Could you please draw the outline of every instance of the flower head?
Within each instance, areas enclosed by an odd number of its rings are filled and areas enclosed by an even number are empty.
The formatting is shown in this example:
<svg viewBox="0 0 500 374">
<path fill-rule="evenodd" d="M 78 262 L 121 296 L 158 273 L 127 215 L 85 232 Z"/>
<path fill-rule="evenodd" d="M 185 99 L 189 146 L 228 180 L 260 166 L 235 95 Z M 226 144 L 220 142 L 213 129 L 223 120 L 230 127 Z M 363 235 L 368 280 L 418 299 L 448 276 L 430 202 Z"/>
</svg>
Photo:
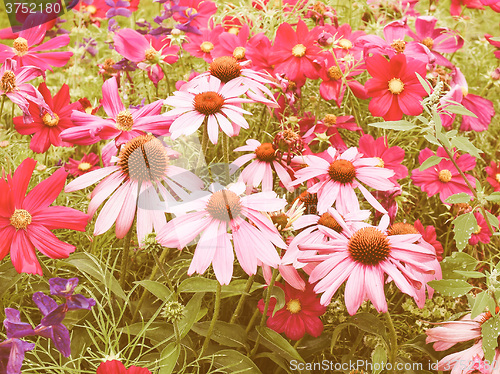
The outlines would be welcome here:
<svg viewBox="0 0 500 374">
<path fill-rule="evenodd" d="M 109 360 L 101 363 L 97 369 L 96 374 L 127 374 L 125 373 L 134 374 L 151 374 L 151 372 L 146 368 L 134 366 L 130 366 L 127 370 L 123 363 L 118 360 Z"/>
<path fill-rule="evenodd" d="M 67 163 L 65 165 L 66 170 L 71 174 L 76 177 L 92 171 L 99 169 L 99 156 L 93 153 L 89 153 L 84 155 L 80 160 L 76 160 L 70 157 Z"/>
</svg>

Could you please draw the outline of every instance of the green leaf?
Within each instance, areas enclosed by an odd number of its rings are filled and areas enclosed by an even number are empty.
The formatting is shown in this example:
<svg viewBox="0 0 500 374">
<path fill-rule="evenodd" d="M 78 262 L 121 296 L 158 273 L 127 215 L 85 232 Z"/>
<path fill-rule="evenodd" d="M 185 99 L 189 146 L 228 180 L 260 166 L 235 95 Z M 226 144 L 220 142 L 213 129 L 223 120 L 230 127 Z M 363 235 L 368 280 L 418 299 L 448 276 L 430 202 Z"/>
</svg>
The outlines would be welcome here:
<svg viewBox="0 0 500 374">
<path fill-rule="evenodd" d="M 444 201 L 447 203 L 453 204 L 464 203 L 468 203 L 471 201 L 472 197 L 472 196 L 466 193 L 462 192 L 462 193 L 455 194 L 451 196 L 450 196 Z"/>
<path fill-rule="evenodd" d="M 245 348 L 247 340 L 247 335 L 244 328 L 242 326 L 234 324 L 230 324 L 222 321 L 217 321 L 214 330 L 212 334 L 211 339 L 222 345 L 230 347 L 239 348 Z M 208 331 L 209 326 L 212 321 L 204 321 L 193 325 L 192 330 L 198 334 L 202 336 L 206 336 Z"/>
<path fill-rule="evenodd" d="M 174 330 L 172 325 L 165 322 L 153 322 L 147 325 L 145 322 L 138 322 L 118 329 L 119 332 L 129 335 L 141 337 L 145 337 L 155 342 L 155 344 L 163 341 L 168 338 L 174 338 Z"/>
<path fill-rule="evenodd" d="M 462 151 L 465 153 L 469 153 L 475 157 L 480 157 L 480 153 L 484 152 L 477 148 L 465 137 L 461 136 L 457 136 L 453 138 L 452 138 L 451 142 L 453 146 Z"/>
<path fill-rule="evenodd" d="M 135 283 L 140 285 L 142 286 L 151 293 L 159 299 L 164 301 L 168 301 L 171 297 L 172 293 L 168 287 L 161 283 L 155 281 L 149 280 L 144 280 L 142 281 L 136 281 Z"/>
<path fill-rule="evenodd" d="M 351 323 L 342 323 L 338 325 L 337 325 L 334 330 L 332 334 L 331 342 L 330 347 L 330 353 L 333 353 L 333 349 L 335 348 L 338 337 L 342 331 L 344 329 L 351 325 L 349 324 Z"/>
<path fill-rule="evenodd" d="M 446 257 L 441 263 L 442 273 L 444 279 L 455 279 L 466 278 L 455 271 L 457 270 L 462 271 L 471 271 L 475 269 L 478 263 L 478 261 L 473 257 L 463 252 L 455 252 L 450 256 Z"/>
<path fill-rule="evenodd" d="M 178 325 L 180 333 L 181 339 L 184 338 L 191 329 L 194 323 L 202 317 L 199 313 L 201 309 L 201 303 L 205 293 L 196 293 L 190 300 L 187 304 L 185 308 L 184 317 L 180 320 Z"/>
<path fill-rule="evenodd" d="M 466 246 L 470 237 L 478 228 L 477 221 L 472 211 L 465 214 L 460 215 L 453 220 L 455 239 L 458 250 L 463 250 Z"/>
<path fill-rule="evenodd" d="M 454 270 L 454 272 L 464 276 L 467 278 L 474 278 L 479 279 L 485 277 L 485 274 L 482 273 L 477 271 L 470 271 Z"/>
<path fill-rule="evenodd" d="M 366 332 L 377 335 L 382 336 L 386 336 L 386 329 L 384 323 L 372 314 L 370 313 L 359 313 L 349 318 L 348 322 L 352 323 L 353 325 Z"/>
<path fill-rule="evenodd" d="M 179 286 L 178 291 L 180 293 L 189 293 L 208 292 L 215 293 L 217 288 L 217 280 L 202 278 L 204 277 L 190 277 L 182 282 Z M 233 282 L 229 285 L 223 285 L 221 290 L 222 290 L 222 298 L 244 294 L 245 287 L 246 283 L 246 280 L 238 280 Z M 245 293 L 247 295 L 259 288 L 265 287 L 261 283 L 254 282 L 250 291 L 250 293 Z"/>
<path fill-rule="evenodd" d="M 258 374 L 262 374 L 260 370 L 250 358 L 237 351 L 233 350 L 221 350 L 213 355 L 215 365 L 220 369 L 216 372 L 233 373 Z"/>
<path fill-rule="evenodd" d="M 476 296 L 471 312 L 471 319 L 475 318 L 482 313 L 486 311 L 486 309 L 491 312 L 495 312 L 495 301 L 487 291 L 483 291 Z"/>
<path fill-rule="evenodd" d="M 159 374 L 171 374 L 174 369 L 180 354 L 180 346 L 175 342 L 171 342 L 165 347 L 161 353 L 160 358 L 160 367 Z"/>
<path fill-rule="evenodd" d="M 428 81 L 417 73 L 415 73 L 419 81 L 423 87 L 427 94 L 428 95 L 432 94 L 431 93 L 431 87 L 432 87 Z"/>
<path fill-rule="evenodd" d="M 495 228 L 499 229 L 499 225 L 500 223 L 498 217 L 497 217 L 486 210 L 486 212 L 487 218 L 490 223 L 491 226 Z"/>
<path fill-rule="evenodd" d="M 378 374 L 382 371 L 385 366 L 385 364 L 387 361 L 387 354 L 383 345 L 379 344 L 375 348 L 372 352 L 371 356 L 374 370 L 373 368 L 372 374 Z"/>
<path fill-rule="evenodd" d="M 475 118 L 477 118 L 477 116 L 473 113 L 461 105 L 449 105 L 444 108 L 444 109 L 449 112 L 456 114 L 464 115 L 469 116 Z"/>
<path fill-rule="evenodd" d="M 456 279 L 443 279 L 441 280 L 435 280 L 428 282 L 428 285 L 441 294 L 445 296 L 457 297 L 462 296 L 474 288 L 469 283 L 464 280 Z"/>
<path fill-rule="evenodd" d="M 500 319 L 495 314 L 491 317 L 481 324 L 482 345 L 484 354 L 485 361 L 493 362 L 492 361 L 495 355 L 495 350 L 498 345 L 497 339 L 499 335 L 500 327 Z"/>
<path fill-rule="evenodd" d="M 419 169 L 421 171 L 425 170 L 431 167 L 440 163 L 443 158 L 438 156 L 431 156 L 425 160 L 421 165 Z"/>
<path fill-rule="evenodd" d="M 276 332 L 270 329 L 271 328 L 256 326 L 257 331 L 262 337 L 264 339 L 263 344 L 271 350 L 280 356 L 286 359 L 293 359 L 302 362 L 304 362 L 303 358 L 300 355 L 296 350 L 286 339 Z"/>
<path fill-rule="evenodd" d="M 441 146 L 441 145 L 437 139 L 437 138 L 430 134 L 425 134 L 424 137 L 426 140 L 432 144 L 439 146 Z"/>
<path fill-rule="evenodd" d="M 276 302 L 275 307 L 272 313 L 272 316 L 274 316 L 276 312 L 284 307 L 286 302 L 285 299 L 285 294 L 283 289 L 279 287 L 273 287 L 272 289 L 271 296 L 269 297 L 277 299 L 276 300 Z"/>
<path fill-rule="evenodd" d="M 369 126 L 385 129 L 398 130 L 405 131 L 413 129 L 417 127 L 417 126 L 405 120 L 401 120 L 397 121 L 390 121 L 382 122 L 370 123 Z"/>
<path fill-rule="evenodd" d="M 492 202 L 500 202 L 500 192 L 494 192 L 489 195 L 490 196 L 485 196 L 485 199 Z"/>
</svg>

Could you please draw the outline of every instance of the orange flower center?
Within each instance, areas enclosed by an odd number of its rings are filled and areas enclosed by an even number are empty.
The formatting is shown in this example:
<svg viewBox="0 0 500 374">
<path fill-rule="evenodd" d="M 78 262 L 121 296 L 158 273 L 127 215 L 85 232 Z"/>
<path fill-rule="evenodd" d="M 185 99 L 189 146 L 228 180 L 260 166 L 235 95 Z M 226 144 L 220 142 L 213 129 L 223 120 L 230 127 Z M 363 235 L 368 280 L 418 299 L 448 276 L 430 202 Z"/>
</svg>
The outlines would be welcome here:
<svg viewBox="0 0 500 374">
<path fill-rule="evenodd" d="M 438 177 L 441 182 L 448 183 L 452 178 L 452 174 L 449 170 L 445 169 L 444 169 L 440 171 L 439 172 Z"/>
<path fill-rule="evenodd" d="M 78 168 L 79 170 L 84 172 L 89 170 L 92 166 L 90 163 L 86 162 L 81 162 L 78 166 Z"/>
<path fill-rule="evenodd" d="M 388 87 L 389 91 L 393 94 L 398 95 L 403 92 L 405 84 L 398 78 L 392 78 L 388 83 Z"/>
<path fill-rule="evenodd" d="M 23 209 L 16 209 L 10 218 L 10 224 L 16 228 L 16 230 L 22 229 L 26 229 L 28 225 L 32 223 L 32 217 L 29 212 Z"/>
<path fill-rule="evenodd" d="M 301 310 L 302 309 L 301 304 L 299 299 L 291 299 L 293 300 L 289 300 L 286 304 L 286 308 L 290 313 L 295 314 L 299 313 Z"/>
<path fill-rule="evenodd" d="M 339 233 L 340 233 L 344 230 L 343 229 L 337 221 L 327 212 L 322 214 L 322 215 L 318 221 L 318 225 L 322 225 L 327 227 Z"/>
<path fill-rule="evenodd" d="M 408 223 L 400 222 L 392 224 L 387 231 L 389 236 L 390 235 L 395 235 L 414 234 L 419 234 L 418 230 L 412 225 Z"/>
<path fill-rule="evenodd" d="M 331 163 L 329 167 L 328 173 L 331 179 L 338 182 L 343 183 L 341 184 L 351 183 L 354 179 L 356 175 L 356 171 L 354 165 L 349 161 L 340 159 Z"/>
<path fill-rule="evenodd" d="M 334 80 L 338 80 L 342 78 L 343 75 L 341 69 L 337 66 L 333 66 L 328 69 L 327 73 L 330 79 Z"/>
<path fill-rule="evenodd" d="M 390 251 L 389 242 L 386 235 L 378 229 L 374 227 L 365 227 L 355 232 L 348 242 L 348 250 L 350 255 L 353 260 L 366 265 L 376 265 L 388 258 Z"/>
<path fill-rule="evenodd" d="M 271 162 L 275 160 L 275 151 L 276 151 L 271 143 L 264 143 L 262 144 L 256 148 L 255 153 L 258 160 L 266 162 Z"/>
<path fill-rule="evenodd" d="M 145 51 L 145 58 L 146 60 L 151 62 L 156 60 L 158 55 L 160 53 L 153 48 L 150 48 Z"/>
<path fill-rule="evenodd" d="M 304 191 L 299 195 L 298 199 L 303 203 L 304 203 L 305 211 L 303 211 L 307 214 L 316 214 L 317 210 L 317 205 L 318 201 L 317 194 L 313 194 L 306 191 Z"/>
<path fill-rule="evenodd" d="M 128 131 L 132 130 L 133 126 L 133 118 L 131 114 L 128 110 L 123 110 L 117 115 L 116 120 L 115 127 L 121 131 Z"/>
<path fill-rule="evenodd" d="M 233 79 L 238 78 L 241 74 L 241 67 L 236 59 L 237 57 L 224 56 L 214 59 L 210 65 L 209 70 L 211 74 L 219 79 L 223 82 L 226 83 Z M 239 48 L 242 48 L 238 46 L 235 50 Z M 244 57 L 244 50 L 243 52 L 243 59 Z"/>
<path fill-rule="evenodd" d="M 237 59 L 237 60 L 241 60 L 245 58 L 246 49 L 243 47 L 236 47 L 233 52 L 233 57 Z"/>
<path fill-rule="evenodd" d="M 230 33 L 234 35 L 238 35 L 240 31 L 240 29 L 236 27 L 231 27 L 228 31 L 228 33 Z"/>
<path fill-rule="evenodd" d="M 296 44 L 292 49 L 292 55 L 296 57 L 303 57 L 306 53 L 306 47 L 302 44 Z"/>
<path fill-rule="evenodd" d="M 23 56 L 27 53 L 28 49 L 28 43 L 26 39 L 21 37 L 16 38 L 13 43 L 13 48 L 15 49 L 15 53 L 19 56 Z"/>
<path fill-rule="evenodd" d="M 350 40 L 343 38 L 339 40 L 338 45 L 343 49 L 347 50 L 352 48 L 353 46 L 352 42 Z"/>
<path fill-rule="evenodd" d="M 331 114 L 328 114 L 324 117 L 323 122 L 324 124 L 329 127 L 334 126 L 337 124 L 337 118 L 335 115 Z"/>
<path fill-rule="evenodd" d="M 275 215 L 271 216 L 271 220 L 278 230 L 282 230 L 286 228 L 287 228 L 288 224 L 289 224 L 289 220 L 285 213 L 281 213 L 283 214 Z"/>
<path fill-rule="evenodd" d="M 46 112 L 42 118 L 42 122 L 45 123 L 43 124 L 49 127 L 54 127 L 58 125 L 59 119 L 58 115 L 55 113 L 54 112 L 52 116 L 51 114 L 47 112 L 47 114 Z"/>
<path fill-rule="evenodd" d="M 224 98 L 219 94 L 215 92 L 211 91 L 207 91 L 196 95 L 194 99 L 194 108 L 199 112 L 206 115 L 212 115 L 219 112 L 224 104 Z"/>
<path fill-rule="evenodd" d="M 8 70 L 6 71 L 5 71 L 0 81 L 0 89 L 7 93 L 14 91 L 16 87 L 16 77 L 13 71 Z"/>
<path fill-rule="evenodd" d="M 431 37 L 427 37 L 423 39 L 422 44 L 423 44 L 430 49 L 432 49 L 434 45 L 434 41 Z"/>
<path fill-rule="evenodd" d="M 152 135 L 143 135 L 135 138 L 126 143 L 122 148 L 120 152 L 118 165 L 126 175 L 135 181 L 142 182 L 146 181 L 155 182 L 162 180 L 166 175 L 169 162 L 169 158 L 165 149 L 161 142 Z"/>
<path fill-rule="evenodd" d="M 232 220 L 240 215 L 242 209 L 240 199 L 235 193 L 229 190 L 219 190 L 212 194 L 207 204 L 206 209 L 211 216 L 216 219 L 223 221 L 228 222 Z"/>
<path fill-rule="evenodd" d="M 402 40 L 398 39 L 396 40 L 394 40 L 392 44 L 391 42 L 391 47 L 393 47 L 396 51 L 398 53 L 403 53 L 405 49 L 406 45 L 406 42 Z"/>
<path fill-rule="evenodd" d="M 201 52 L 207 53 L 211 52 L 214 48 L 214 46 L 211 42 L 207 41 L 205 41 L 201 43 L 200 48 L 203 51 Z"/>
</svg>

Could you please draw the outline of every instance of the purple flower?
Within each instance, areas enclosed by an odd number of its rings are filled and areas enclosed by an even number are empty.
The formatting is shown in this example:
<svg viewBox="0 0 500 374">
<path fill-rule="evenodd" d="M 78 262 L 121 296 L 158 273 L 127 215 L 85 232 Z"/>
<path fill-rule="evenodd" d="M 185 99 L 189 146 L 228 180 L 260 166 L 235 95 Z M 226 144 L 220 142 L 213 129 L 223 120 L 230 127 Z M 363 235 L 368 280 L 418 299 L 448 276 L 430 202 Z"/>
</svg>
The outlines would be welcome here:
<svg viewBox="0 0 500 374">
<path fill-rule="evenodd" d="M 113 17 L 115 16 L 119 16 L 130 17 L 132 13 L 129 9 L 127 9 L 130 5 L 131 4 L 127 1 L 121 0 L 116 1 L 116 2 L 112 0 L 105 0 L 106 5 L 110 6 L 112 8 L 107 11 L 106 16 L 108 19 Z"/>
<path fill-rule="evenodd" d="M 96 304 L 95 300 L 91 298 L 87 298 L 80 294 L 73 295 L 75 289 L 78 284 L 78 278 L 62 279 L 64 278 L 52 278 L 49 280 L 50 288 L 50 294 L 56 296 L 60 296 L 66 298 L 66 306 L 66 310 L 86 309 L 89 310 Z"/>
<path fill-rule="evenodd" d="M 6 308 L 5 311 L 6 317 L 3 323 L 6 329 L 7 333 L 7 339 L 14 338 L 20 338 L 34 334 L 33 328 L 30 324 L 21 322 L 20 316 L 20 312 L 18 310 L 11 308 Z"/>
<path fill-rule="evenodd" d="M 30 351 L 35 347 L 35 343 L 29 343 L 16 338 L 10 338 L 0 343 L 0 373 L 5 374 L 21 374 L 21 369 L 26 351 Z"/>
</svg>

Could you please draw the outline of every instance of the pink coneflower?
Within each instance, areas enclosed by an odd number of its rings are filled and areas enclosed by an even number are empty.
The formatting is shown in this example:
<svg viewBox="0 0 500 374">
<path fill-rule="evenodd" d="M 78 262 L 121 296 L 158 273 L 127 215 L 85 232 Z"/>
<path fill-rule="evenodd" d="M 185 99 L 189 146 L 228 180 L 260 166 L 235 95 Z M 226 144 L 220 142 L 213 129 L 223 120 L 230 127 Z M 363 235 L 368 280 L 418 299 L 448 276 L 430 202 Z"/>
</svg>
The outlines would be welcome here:
<svg viewBox="0 0 500 374">
<path fill-rule="evenodd" d="M 60 206 L 50 206 L 58 196 L 64 186 L 67 174 L 62 168 L 58 170 L 48 178 L 37 185 L 26 195 L 26 191 L 36 164 L 35 160 L 27 157 L 16 170 L 13 176 L 7 174 L 7 179 L 0 178 L 0 238 L 0 261 L 10 252 L 11 260 L 18 273 L 28 273 L 42 275 L 42 270 L 36 256 L 35 248 L 48 257 L 56 259 L 66 258 L 75 250 L 74 246 L 59 240 L 51 231 L 57 229 L 68 229 L 80 231 L 85 231 L 89 216 L 72 208 Z"/>
<path fill-rule="evenodd" d="M 469 348 L 446 356 L 439 361 L 437 370 L 444 371 L 451 370 L 451 374 L 470 374 L 477 366 L 481 367 L 481 373 L 492 374 L 498 374 L 500 371 L 500 349 L 496 348 L 493 360 L 490 362 L 483 362 L 484 358 L 482 329 L 482 325 L 492 317 L 492 313 L 488 311 L 472 319 L 470 313 L 466 315 L 457 321 L 451 321 L 439 323 L 437 327 L 426 330 L 427 337 L 426 344 L 433 343 L 434 350 L 439 351 L 444 351 L 459 343 L 466 342 L 470 340 L 474 340 L 474 344 Z"/>
<path fill-rule="evenodd" d="M 102 104 L 106 114 L 111 118 L 105 119 L 84 112 L 74 111 L 71 118 L 76 126 L 66 130 L 61 133 L 61 138 L 65 141 L 81 145 L 90 145 L 104 139 L 114 139 L 118 146 L 140 135 L 143 135 L 149 132 L 159 136 L 168 134 L 171 121 L 160 114 L 162 104 L 162 100 L 158 100 L 139 109 L 126 109 L 120 98 L 116 78 L 114 77 L 105 82 L 102 87 L 102 93 L 103 95 Z"/>
<path fill-rule="evenodd" d="M 494 189 L 494 191 L 500 191 L 500 163 L 496 163 L 493 161 L 491 161 L 489 166 L 485 168 L 485 170 L 488 175 L 487 180 Z"/>
<path fill-rule="evenodd" d="M 403 54 L 399 54 L 393 57 L 388 61 L 385 57 L 377 54 L 366 59 L 366 63 L 368 71 L 373 78 L 368 80 L 365 85 L 369 96 L 373 97 L 369 104 L 369 109 L 373 116 L 379 116 L 389 121 L 394 120 L 400 120 L 404 114 L 415 116 L 421 113 L 423 108 L 420 102 L 423 97 L 427 95 L 425 90 L 420 83 L 417 77 L 416 73 L 423 77 L 426 73 L 425 63 L 407 57 Z"/>
<path fill-rule="evenodd" d="M 463 192 L 472 196 L 472 193 L 458 171 L 455 167 L 444 149 L 441 146 L 437 151 L 437 156 L 443 158 L 438 164 L 422 171 L 417 169 L 413 170 L 411 178 L 416 185 L 421 187 L 422 190 L 427 193 L 429 197 L 439 193 L 441 201 L 444 203 L 447 198 L 452 195 Z M 454 156 L 456 162 L 463 172 L 474 169 L 476 164 L 475 158 L 469 154 L 459 155 Z M 430 157 L 436 155 L 428 147 L 419 152 L 419 163 L 421 164 Z M 475 187 L 475 177 L 465 174 L 472 187 Z"/>
<path fill-rule="evenodd" d="M 201 35 L 190 34 L 188 42 L 183 44 L 183 48 L 187 51 L 192 55 L 199 58 L 203 58 L 207 63 L 211 63 L 213 59 L 212 52 L 214 48 L 219 42 L 219 38 L 220 34 L 224 31 L 222 26 L 218 25 L 213 30 L 207 29 L 203 29 Z"/>
<path fill-rule="evenodd" d="M 37 87 L 50 111 L 41 107 L 34 102 L 30 102 L 29 111 L 31 118 L 29 122 L 22 116 L 12 119 L 16 129 L 20 134 L 27 135 L 34 134 L 30 143 L 30 149 L 37 153 L 43 153 L 47 151 L 51 145 L 58 147 L 71 147 L 71 144 L 62 141 L 59 135 L 63 130 L 75 126 L 71 120 L 71 115 L 73 110 L 84 110 L 78 101 L 70 104 L 69 85 L 63 84 L 57 94 L 53 97 L 44 81 Z"/>
<path fill-rule="evenodd" d="M 337 212 L 333 210 L 333 216 L 342 229 L 342 234 L 332 230 L 326 231 L 331 240 L 324 244 L 309 244 L 299 245 L 300 250 L 317 250 L 317 254 L 300 258 L 304 262 L 320 262 L 310 274 L 309 283 L 317 283 L 314 288 L 314 292 L 321 293 L 321 305 L 328 305 L 339 287 L 346 281 L 345 296 L 345 303 L 349 314 L 354 315 L 365 300 L 370 300 L 378 312 L 387 312 L 387 304 L 384 293 L 384 285 L 388 278 L 392 279 L 398 288 L 403 292 L 417 299 L 416 289 L 423 287 L 422 281 L 414 276 L 412 272 L 427 273 L 433 274 L 434 269 L 426 264 L 431 261 L 437 262 L 434 251 L 425 246 L 413 244 L 420 239 L 420 235 L 412 234 L 388 236 L 386 232 L 389 221 L 388 217 L 382 219 L 378 227 L 367 225 L 361 228 L 349 227 Z"/>
<path fill-rule="evenodd" d="M 279 287 L 284 291 L 285 297 L 285 306 L 281 309 L 275 312 L 276 298 L 271 298 L 267 315 L 266 326 L 279 333 L 284 333 L 289 339 L 298 340 L 302 338 L 306 333 L 314 337 L 319 337 L 323 330 L 323 323 L 319 317 L 326 312 L 326 307 L 320 304 L 318 296 L 314 293 L 312 284 L 307 284 L 304 291 L 297 290 L 287 283 L 283 285 L 277 281 L 274 287 Z M 258 308 L 262 314 L 265 308 L 263 298 L 258 303 Z"/>
<path fill-rule="evenodd" d="M 8 58 L 0 68 L 0 96 L 6 95 L 14 104 L 18 105 L 25 114 L 29 116 L 29 100 L 41 105 L 43 102 L 38 91 L 33 86 L 27 82 L 43 74 L 42 69 L 31 66 L 18 67 L 17 61 Z"/>
<path fill-rule="evenodd" d="M 218 144 L 219 126 L 224 133 L 231 137 L 238 133 L 240 127 L 249 128 L 249 125 L 242 114 L 252 114 L 237 105 L 246 102 L 253 102 L 253 100 L 239 97 L 249 89 L 236 80 L 223 84 L 216 76 L 210 76 L 205 79 L 197 81 L 196 87 L 174 92 L 173 96 L 168 97 L 164 100 L 165 104 L 173 106 L 175 108 L 163 114 L 166 118 L 177 117 L 172 123 L 170 129 L 173 139 L 177 138 L 182 135 L 189 135 L 193 133 L 206 121 L 209 139 L 214 144 Z"/>
<path fill-rule="evenodd" d="M 235 152 L 246 151 L 251 151 L 252 153 L 241 156 L 232 163 L 235 167 L 240 168 L 249 161 L 254 160 L 242 172 L 239 179 L 245 183 L 247 187 L 246 193 L 248 194 L 262 183 L 262 192 L 273 191 L 273 171 L 276 172 L 280 180 L 289 191 L 293 191 L 293 187 L 289 186 L 292 180 L 289 174 L 294 172 L 278 157 L 276 150 L 272 143 L 261 143 L 253 138 L 246 141 L 247 145 L 234 149 Z"/>
<path fill-rule="evenodd" d="M 167 223 L 157 235 L 158 242 L 167 247 L 182 249 L 186 246 L 200 234 L 201 236 L 196 247 L 194 256 L 188 271 L 188 275 L 195 273 L 203 274 L 212 263 L 217 280 L 222 284 L 229 284 L 232 278 L 234 257 L 233 250 L 233 243 L 237 259 L 245 272 L 249 275 L 254 275 L 257 270 L 258 261 L 275 268 L 280 264 L 280 258 L 275 247 L 287 248 L 273 223 L 260 212 L 265 211 L 276 211 L 282 209 L 286 204 L 285 200 L 277 198 L 275 192 L 263 192 L 241 197 L 246 187 L 243 183 L 238 183 L 226 189 L 219 190 L 186 204 L 190 210 L 196 211 L 175 218 Z M 226 231 L 231 230 L 231 235 Z"/>
<path fill-rule="evenodd" d="M 71 38 L 67 35 L 62 35 L 55 37 L 44 43 L 37 46 L 36 45 L 42 42 L 45 36 L 47 30 L 46 25 L 42 24 L 24 30 L 20 32 L 18 37 L 14 41 L 12 47 L 6 45 L 0 44 L 0 62 L 5 62 L 7 58 L 17 61 L 19 67 L 24 66 L 33 66 L 38 67 L 44 71 L 48 69 L 52 71 L 52 66 L 61 67 L 65 65 L 74 53 L 70 52 L 53 52 L 37 53 L 39 52 L 59 48 L 68 45 Z"/>
<path fill-rule="evenodd" d="M 492 234 L 484 217 L 478 212 L 473 212 L 477 222 L 478 228 L 476 231 L 472 232 L 471 236 L 468 241 L 470 245 L 475 245 L 481 242 L 487 244 L 489 243 L 493 234 Z"/>
<path fill-rule="evenodd" d="M 65 167 L 68 172 L 74 176 L 77 177 L 89 172 L 99 169 L 99 156 L 93 153 L 89 153 L 84 155 L 80 160 L 76 160 L 72 158 L 69 158 L 68 163 L 65 164 Z"/>
<path fill-rule="evenodd" d="M 408 174 L 408 170 L 406 166 L 402 165 L 403 159 L 404 161 L 405 152 L 401 147 L 397 146 L 389 147 L 388 142 L 386 137 L 380 137 L 375 140 L 371 135 L 365 133 L 359 140 L 358 151 L 368 157 L 372 157 L 377 158 L 380 162 L 378 166 L 382 166 L 392 170 L 395 172 L 394 178 L 399 179 L 405 178 Z"/>
<path fill-rule="evenodd" d="M 94 235 L 99 235 L 107 231 L 116 221 L 116 227 L 115 231 L 118 238 L 123 238 L 131 228 L 137 211 L 137 235 L 140 243 L 153 229 L 157 232 L 166 223 L 165 210 L 176 200 L 175 196 L 185 200 L 190 195 L 184 190 L 197 191 L 203 187 L 203 183 L 197 176 L 186 170 L 170 164 L 170 159 L 178 154 L 167 148 L 157 139 L 150 135 L 141 135 L 122 145 L 119 155 L 115 160 L 117 165 L 105 167 L 85 174 L 66 185 L 65 192 L 71 192 L 85 188 L 103 179 L 93 191 L 88 209 L 88 214 L 93 215 L 104 201 L 108 199 L 101 211 L 95 223 Z M 163 200 L 159 199 L 158 192 Z"/>
<path fill-rule="evenodd" d="M 317 44 L 317 39 L 320 29 L 316 28 L 310 31 L 304 21 L 298 20 L 296 31 L 293 30 L 291 25 L 287 23 L 281 24 L 277 31 L 273 47 L 272 59 L 271 61 L 275 66 L 275 73 L 285 73 L 289 79 L 293 81 L 305 77 L 316 80 L 319 76 L 320 63 L 323 58 L 321 56 L 321 49 Z"/>
<path fill-rule="evenodd" d="M 347 212 L 359 210 L 359 203 L 355 191 L 357 187 L 370 204 L 378 211 L 385 213 L 387 212 L 381 205 L 362 184 L 363 183 L 377 190 L 386 191 L 395 186 L 389 179 L 394 175 L 394 171 L 378 166 L 381 162 L 375 158 L 365 158 L 354 146 L 342 153 L 331 147 L 327 151 L 328 159 L 321 158 L 316 156 L 308 156 L 308 166 L 296 172 L 297 180 L 291 184 L 296 185 L 314 178 L 321 180 L 307 190 L 311 193 L 317 193 L 318 199 L 318 212 L 323 213 L 335 203 L 338 210 L 343 214 Z"/>
</svg>

